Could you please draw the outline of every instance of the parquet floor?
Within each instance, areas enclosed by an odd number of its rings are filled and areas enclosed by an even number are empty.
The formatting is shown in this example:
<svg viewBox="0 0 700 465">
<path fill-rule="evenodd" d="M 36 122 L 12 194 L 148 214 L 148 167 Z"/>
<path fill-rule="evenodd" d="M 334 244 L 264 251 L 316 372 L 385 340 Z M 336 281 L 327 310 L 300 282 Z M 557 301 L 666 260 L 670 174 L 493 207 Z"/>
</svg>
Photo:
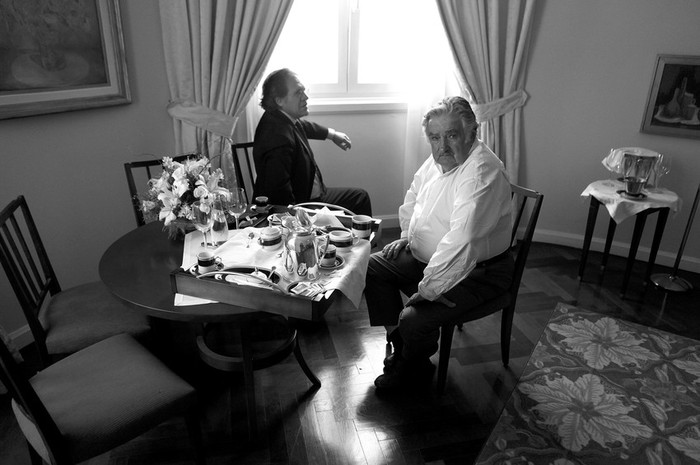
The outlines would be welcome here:
<svg viewBox="0 0 700 465">
<path fill-rule="evenodd" d="M 700 319 L 695 315 L 700 308 L 700 275 L 679 273 L 695 286 L 691 292 L 666 295 L 658 290 L 641 286 L 644 264 L 636 264 L 625 300 L 619 296 L 625 260 L 612 256 L 604 273 L 599 270 L 600 254 L 591 253 L 584 283 L 578 280 L 579 249 L 534 243 L 523 279 L 513 330 L 510 367 L 506 370 L 500 362 L 500 314 L 472 323 L 455 335 L 445 395 L 437 396 L 432 389 L 388 397 L 377 397 L 372 381 L 381 373 L 386 341 L 383 328 L 370 328 L 364 308 L 346 313 L 329 312 L 321 323 L 304 323 L 299 326 L 300 345 L 308 363 L 322 381 L 321 389 L 313 390 L 292 356 L 272 368 L 256 371 L 257 413 L 260 432 L 257 442 L 246 442 L 245 408 L 241 394 L 229 401 L 228 388 L 242 394 L 241 379 L 203 369 L 190 377 L 199 390 L 202 403 L 202 421 L 209 464 L 472 464 L 511 392 L 557 302 L 564 302 L 690 337 L 700 339 Z M 189 463 L 190 450 L 184 424 L 176 419 L 88 463 L 130 465 L 169 465 Z M 9 411 L 8 396 L 0 396 L 0 464 L 29 464 L 25 443 Z M 661 266 L 655 272 L 670 272 Z"/>
</svg>

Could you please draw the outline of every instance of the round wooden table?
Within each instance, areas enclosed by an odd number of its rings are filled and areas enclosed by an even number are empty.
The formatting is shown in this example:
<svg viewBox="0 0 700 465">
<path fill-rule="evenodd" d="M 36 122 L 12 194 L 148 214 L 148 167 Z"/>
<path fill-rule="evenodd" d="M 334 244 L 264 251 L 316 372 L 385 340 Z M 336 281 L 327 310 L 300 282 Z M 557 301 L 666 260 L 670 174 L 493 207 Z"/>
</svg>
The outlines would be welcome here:
<svg viewBox="0 0 700 465">
<path fill-rule="evenodd" d="M 184 244 L 182 240 L 171 240 L 163 229 L 162 222 L 152 222 L 131 231 L 117 240 L 104 253 L 99 264 L 99 273 L 102 280 L 115 295 L 135 308 L 155 318 L 187 322 L 204 323 L 197 337 L 197 345 L 201 359 L 210 366 L 224 371 L 243 372 L 245 386 L 249 433 L 252 440 L 258 432 L 255 411 L 254 370 L 268 367 L 280 361 L 293 351 L 299 364 L 315 389 L 322 384 L 307 365 L 299 348 L 296 329 L 289 327 L 290 332 L 280 340 L 279 345 L 275 350 L 267 350 L 261 354 L 255 354 L 250 336 L 252 330 L 266 324 L 275 316 L 269 313 L 223 303 L 210 303 L 201 305 L 175 306 L 173 288 L 171 282 L 171 273 L 181 267 Z M 212 348 L 211 340 L 215 340 L 217 330 L 227 333 L 235 332 L 240 343 L 240 349 L 235 353 L 219 353 L 216 347 Z M 281 316 L 276 316 L 275 321 L 286 320 Z M 217 325 L 229 322 L 235 325 Z"/>
</svg>

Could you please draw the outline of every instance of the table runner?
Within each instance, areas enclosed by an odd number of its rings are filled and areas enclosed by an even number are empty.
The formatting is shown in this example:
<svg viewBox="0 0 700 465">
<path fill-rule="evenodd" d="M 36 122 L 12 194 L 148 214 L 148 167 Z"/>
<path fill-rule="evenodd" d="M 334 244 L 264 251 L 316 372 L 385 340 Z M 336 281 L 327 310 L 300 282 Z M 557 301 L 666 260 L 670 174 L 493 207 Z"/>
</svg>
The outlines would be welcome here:
<svg viewBox="0 0 700 465">
<path fill-rule="evenodd" d="M 667 189 L 661 188 L 652 188 L 642 190 L 646 197 L 641 199 L 629 199 L 620 195 L 617 191 L 625 191 L 625 186 L 624 182 L 616 180 L 598 180 L 588 185 L 580 196 L 593 196 L 599 201 L 606 206 L 610 215 L 618 224 L 629 217 L 650 208 L 663 208 L 667 207 L 676 212 L 681 208 L 681 201 L 677 194 Z"/>
<path fill-rule="evenodd" d="M 287 285 L 302 280 L 299 276 L 287 273 L 284 267 L 284 256 L 277 257 L 283 250 L 283 245 L 270 249 L 263 249 L 257 241 L 261 229 L 250 227 L 245 229 L 229 231 L 229 240 L 224 244 L 213 250 L 214 254 L 222 258 L 225 267 L 240 266 L 255 266 L 268 269 L 276 265 L 276 272 L 281 276 L 283 281 L 282 285 Z M 361 240 L 357 244 L 347 248 L 337 248 L 337 255 L 343 258 L 344 262 L 343 266 L 333 270 L 321 270 L 321 276 L 316 282 L 324 285 L 328 296 L 334 290 L 338 290 L 346 299 L 339 299 L 337 305 L 343 306 L 347 304 L 346 300 L 355 308 L 359 307 L 365 282 L 366 273 L 371 247 L 369 241 Z M 187 271 L 196 261 L 196 254 L 202 250 L 202 234 L 197 231 L 186 234 L 183 252 L 182 268 Z M 206 304 L 214 301 L 181 294 L 175 294 L 175 306 Z M 255 236 L 253 240 L 249 241 L 248 236 L 252 232 Z"/>
<path fill-rule="evenodd" d="M 512 395 L 477 460 L 477 465 L 528 463 L 532 465 L 616 464 L 685 464 L 700 462 L 700 342 L 641 325 L 631 323 L 604 315 L 580 310 L 570 305 L 559 304 L 549 321 Z"/>
</svg>

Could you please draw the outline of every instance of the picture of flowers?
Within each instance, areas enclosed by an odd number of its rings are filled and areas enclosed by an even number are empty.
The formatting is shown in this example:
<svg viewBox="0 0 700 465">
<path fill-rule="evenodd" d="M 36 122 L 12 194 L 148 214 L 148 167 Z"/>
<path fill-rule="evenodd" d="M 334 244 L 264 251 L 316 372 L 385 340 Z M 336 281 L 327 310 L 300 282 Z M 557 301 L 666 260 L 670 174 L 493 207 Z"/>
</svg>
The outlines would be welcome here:
<svg viewBox="0 0 700 465">
<path fill-rule="evenodd" d="M 698 104 L 700 100 L 700 57 L 693 56 L 659 55 L 657 61 L 653 80 L 642 125 L 641 132 L 693 138 L 700 138 L 700 118 Z"/>
</svg>

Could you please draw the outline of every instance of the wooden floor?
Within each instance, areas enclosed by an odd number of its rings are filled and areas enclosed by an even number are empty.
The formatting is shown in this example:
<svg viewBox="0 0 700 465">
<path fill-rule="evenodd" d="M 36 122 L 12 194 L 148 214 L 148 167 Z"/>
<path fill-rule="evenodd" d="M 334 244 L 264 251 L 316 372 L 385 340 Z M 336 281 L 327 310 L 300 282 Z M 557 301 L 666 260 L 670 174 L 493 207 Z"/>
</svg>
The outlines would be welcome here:
<svg viewBox="0 0 700 465">
<path fill-rule="evenodd" d="M 600 254 L 591 253 L 584 282 L 577 278 L 580 250 L 534 243 L 523 279 L 514 324 L 510 367 L 506 370 L 500 362 L 499 336 L 500 314 L 472 323 L 454 336 L 446 393 L 440 397 L 431 389 L 389 397 L 377 397 L 372 381 L 381 373 L 385 350 L 384 328 L 369 327 L 365 307 L 350 313 L 327 313 L 323 322 L 299 326 L 300 343 L 307 362 L 323 382 L 320 389 L 312 389 L 293 356 L 272 368 L 256 371 L 257 415 L 260 431 L 259 440 L 248 443 L 240 378 L 203 369 L 190 379 L 199 390 L 202 404 L 201 418 L 209 464 L 472 464 L 511 392 L 557 302 L 564 302 L 694 338 L 700 338 L 700 291 L 700 275 L 679 273 L 695 287 L 691 292 L 670 294 L 642 286 L 643 262 L 635 266 L 626 299 L 619 296 L 625 260 L 612 256 L 604 273 L 599 270 Z M 176 419 L 88 463 L 93 464 L 189 464 L 190 450 L 184 424 Z M 29 464 L 26 447 L 9 408 L 8 396 L 0 396 L 0 465 Z M 234 403 L 229 402 L 228 388 L 235 390 Z M 669 269 L 657 267 L 655 273 L 670 273 Z"/>
</svg>

